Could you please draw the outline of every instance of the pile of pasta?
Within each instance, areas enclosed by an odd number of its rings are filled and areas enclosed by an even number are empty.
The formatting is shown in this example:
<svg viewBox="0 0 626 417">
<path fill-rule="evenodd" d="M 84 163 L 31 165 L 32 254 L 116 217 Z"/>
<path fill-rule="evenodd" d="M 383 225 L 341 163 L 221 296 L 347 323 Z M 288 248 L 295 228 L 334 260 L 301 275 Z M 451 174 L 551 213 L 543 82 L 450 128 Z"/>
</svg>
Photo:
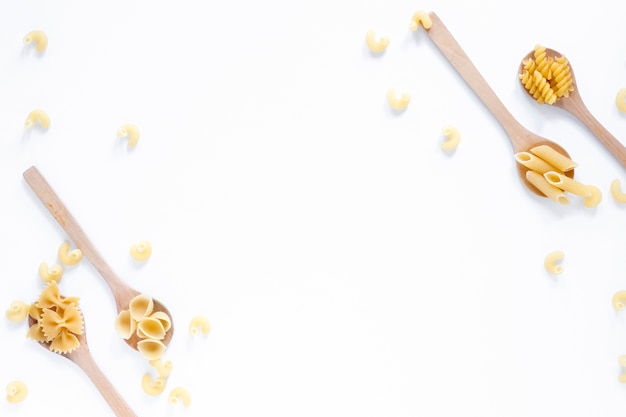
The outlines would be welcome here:
<svg viewBox="0 0 626 417">
<path fill-rule="evenodd" d="M 539 44 L 535 46 L 533 56 L 523 61 L 523 70 L 519 77 L 524 87 L 533 97 L 540 104 L 553 104 L 562 97 L 568 97 L 570 92 L 574 89 L 570 66 L 568 61 L 564 56 L 554 57 L 547 56 L 545 47 Z"/>
<path fill-rule="evenodd" d="M 80 346 L 79 336 L 83 334 L 84 324 L 83 318 L 78 306 L 79 302 L 79 297 L 65 297 L 61 295 L 56 281 L 51 281 L 42 291 L 38 299 L 30 306 L 29 314 L 35 321 L 28 330 L 27 337 L 41 343 L 49 344 L 49 350 L 63 354 L 70 353 Z"/>
<path fill-rule="evenodd" d="M 567 172 L 572 170 L 578 165 L 569 158 L 548 145 L 540 145 L 531 148 L 529 152 L 519 152 L 514 155 L 517 162 L 527 168 L 526 174 L 526 179 L 540 191 L 549 198 L 562 205 L 569 204 L 569 199 L 565 193 L 565 191 L 584 198 L 583 203 L 586 207 L 592 208 L 598 205 L 602 199 L 602 195 L 597 186 L 581 183 L 566 175 Z"/>
</svg>

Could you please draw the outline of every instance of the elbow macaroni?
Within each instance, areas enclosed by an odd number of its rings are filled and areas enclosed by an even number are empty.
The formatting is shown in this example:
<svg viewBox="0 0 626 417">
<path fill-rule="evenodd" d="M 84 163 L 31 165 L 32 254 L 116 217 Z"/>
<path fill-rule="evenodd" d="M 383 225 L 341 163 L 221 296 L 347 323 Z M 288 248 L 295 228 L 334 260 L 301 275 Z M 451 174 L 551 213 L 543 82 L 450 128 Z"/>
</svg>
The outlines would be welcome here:
<svg viewBox="0 0 626 417">
<path fill-rule="evenodd" d="M 441 149 L 445 151 L 450 151 L 455 149 L 459 145 L 460 141 L 460 134 L 457 128 L 447 125 L 442 128 L 442 131 L 446 137 L 446 139 L 441 145 Z"/>
<path fill-rule="evenodd" d="M 143 375 L 141 384 L 144 392 L 149 395 L 154 396 L 160 395 L 164 390 L 166 386 L 166 378 L 159 376 L 153 380 L 149 373 Z"/>
<path fill-rule="evenodd" d="M 560 275 L 563 271 L 563 266 L 559 263 L 564 257 L 564 253 L 558 250 L 549 253 L 544 260 L 544 266 L 546 270 L 550 273 L 554 275 Z"/>
<path fill-rule="evenodd" d="M 151 256 L 152 250 L 151 244 L 145 240 L 141 240 L 136 244 L 132 244 L 130 248 L 130 253 L 133 259 L 140 261 L 145 261 Z"/>
<path fill-rule="evenodd" d="M 621 189 L 621 184 L 620 180 L 616 178 L 611 182 L 610 191 L 615 201 L 619 203 L 626 203 L 626 193 L 622 192 Z"/>
<path fill-rule="evenodd" d="M 626 290 L 622 290 L 615 293 L 612 299 L 612 304 L 615 310 L 624 310 L 626 307 Z"/>
<path fill-rule="evenodd" d="M 169 376 L 173 368 L 173 365 L 171 361 L 169 361 L 163 362 L 161 358 L 157 358 L 159 359 L 154 359 L 149 361 L 149 364 L 154 367 L 159 375 L 160 376 L 165 378 Z"/>
<path fill-rule="evenodd" d="M 390 42 L 389 38 L 385 36 L 380 37 L 377 41 L 376 36 L 375 29 L 370 29 L 366 34 L 366 43 L 369 49 L 373 52 L 379 53 L 382 52 L 386 49 Z"/>
<path fill-rule="evenodd" d="M 186 407 L 191 404 L 191 396 L 188 390 L 180 386 L 175 388 L 170 392 L 169 396 L 169 400 L 170 404 L 175 405 L 179 402 L 179 399 L 182 400 L 184 406 Z"/>
<path fill-rule="evenodd" d="M 427 30 L 431 28 L 432 22 L 430 17 L 424 10 L 419 10 L 414 13 L 412 17 L 411 21 L 409 25 L 409 30 L 416 31 L 420 24 Z"/>
<path fill-rule="evenodd" d="M 617 107 L 620 112 L 626 112 L 626 88 L 621 88 L 617 93 L 615 101 Z"/>
<path fill-rule="evenodd" d="M 48 42 L 48 38 L 45 32 L 40 30 L 34 30 L 25 35 L 23 42 L 28 45 L 34 42 L 37 51 L 42 52 L 47 48 Z"/>
<path fill-rule="evenodd" d="M 38 121 L 40 125 L 43 129 L 48 129 L 50 125 L 50 118 L 48 114 L 44 110 L 40 109 L 36 109 L 31 111 L 27 117 L 24 124 L 25 129 L 29 129 L 33 127 Z"/>
<path fill-rule="evenodd" d="M 24 321 L 27 317 L 29 313 L 30 309 L 30 305 L 20 300 L 16 300 L 11 303 L 9 307 L 6 311 L 6 316 L 10 321 L 15 322 L 20 322 Z"/>
<path fill-rule="evenodd" d="M 193 317 L 189 325 L 189 331 L 192 337 L 198 335 L 198 329 L 203 335 L 208 335 L 211 329 L 210 323 L 206 317 L 200 315 L 196 315 L 198 316 Z"/>
<path fill-rule="evenodd" d="M 395 110 L 404 110 L 408 105 L 412 97 L 407 93 L 403 93 L 400 98 L 397 97 L 394 89 L 389 89 L 387 93 L 387 100 L 390 106 Z"/>
<path fill-rule="evenodd" d="M 81 250 L 77 248 L 70 251 L 70 243 L 66 241 L 61 244 L 58 250 L 58 257 L 60 261 L 64 264 L 68 266 L 72 266 L 78 263 L 82 258 L 83 254 Z"/>
<path fill-rule="evenodd" d="M 584 202 L 583 203 L 586 207 L 591 208 L 595 207 L 601 202 L 602 198 L 602 194 L 598 187 L 591 185 L 587 185 L 588 191 L 589 189 L 590 195 L 582 201 Z"/>
<path fill-rule="evenodd" d="M 18 403 L 24 401 L 28 393 L 27 387 L 25 383 L 21 381 L 15 380 L 8 384 L 6 389 L 8 402 L 13 404 Z"/>
<path fill-rule="evenodd" d="M 133 147 L 138 143 L 140 135 L 139 130 L 137 126 L 133 124 L 125 124 L 117 129 L 116 134 L 118 138 L 128 138 L 128 146 Z"/>
<path fill-rule="evenodd" d="M 63 274 L 63 269 L 61 265 L 55 264 L 50 267 L 49 268 L 47 262 L 42 262 L 39 267 L 38 272 L 40 277 L 44 282 L 48 283 L 54 280 L 55 281 L 60 282 Z"/>
</svg>

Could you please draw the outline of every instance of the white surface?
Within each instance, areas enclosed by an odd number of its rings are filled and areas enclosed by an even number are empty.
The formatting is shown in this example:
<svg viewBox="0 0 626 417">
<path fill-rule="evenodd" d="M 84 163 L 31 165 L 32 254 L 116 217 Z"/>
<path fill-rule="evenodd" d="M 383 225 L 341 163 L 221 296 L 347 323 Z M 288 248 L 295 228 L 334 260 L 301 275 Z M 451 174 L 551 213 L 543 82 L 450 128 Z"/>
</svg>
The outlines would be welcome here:
<svg viewBox="0 0 626 417">
<path fill-rule="evenodd" d="M 177 330 L 166 356 L 175 366 L 164 395 L 153 399 L 141 392 L 140 379 L 151 368 L 119 339 L 113 330 L 114 304 L 106 286 L 87 260 L 67 271 L 60 284 L 64 294 L 81 296 L 91 350 L 98 363 L 140 416 L 450 416 L 491 416 L 618 415 L 626 407 L 626 388 L 618 383 L 618 355 L 626 352 L 626 317 L 611 308 L 611 296 L 626 286 L 624 267 L 626 207 L 613 202 L 608 189 L 612 178 L 626 179 L 626 173 L 583 125 L 560 109 L 537 105 L 528 99 L 515 78 L 519 60 L 539 42 L 568 56 L 589 109 L 618 139 L 626 134 L 626 121 L 613 104 L 617 89 L 626 86 L 626 46 L 618 4 L 605 0 L 574 8 L 568 1 L 527 1 L 519 5 L 493 1 L 312 1 L 168 2 L 138 1 L 79 2 L 0 2 L 0 273 L 6 286 L 0 293 L 0 307 L 15 299 L 34 300 L 42 286 L 36 273 L 40 262 L 56 262 L 56 249 L 67 236 L 34 196 L 20 175 L 30 165 L 37 165 L 114 269 L 131 285 L 160 299 L 171 309 Z M 406 29 L 411 16 L 417 9 L 436 11 L 513 115 L 531 131 L 561 143 L 579 164 L 577 179 L 600 187 L 605 198 L 597 209 L 587 210 L 575 196 L 567 208 L 530 194 L 517 179 L 510 143 L 499 125 L 424 34 Z M 0 399 L 0 415 L 38 415 L 50 404 L 70 416 L 112 415 L 94 387 L 76 366 L 25 339 L 26 325 L 0 324 L 0 388 L 15 378 L 28 383 L 28 399 L 17 407 Z M 379 58 L 368 53 L 363 36 L 370 27 L 392 38 L 388 50 Z M 389 87 L 410 93 L 414 99 L 403 114 L 392 114 L 384 99 Z M 51 129 L 23 132 L 25 115 L 39 106 L 51 115 Z M 439 149 L 444 124 L 454 124 L 462 134 L 460 147 L 450 156 Z M 194 314 L 205 314 L 214 326 L 211 335 L 192 340 L 185 329 Z M 543 257 L 555 248 L 565 251 L 564 275 L 552 278 L 543 268 Z M 167 405 L 166 393 L 177 384 L 189 388 L 194 402 L 188 410 Z M 44 29 L 49 37 L 49 49 L 40 57 L 21 40 L 32 29 Z M 118 126 L 128 121 L 141 127 L 141 141 L 133 150 L 114 135 Z M 155 252 L 145 265 L 134 264 L 127 249 L 139 239 L 149 239 Z"/>
</svg>

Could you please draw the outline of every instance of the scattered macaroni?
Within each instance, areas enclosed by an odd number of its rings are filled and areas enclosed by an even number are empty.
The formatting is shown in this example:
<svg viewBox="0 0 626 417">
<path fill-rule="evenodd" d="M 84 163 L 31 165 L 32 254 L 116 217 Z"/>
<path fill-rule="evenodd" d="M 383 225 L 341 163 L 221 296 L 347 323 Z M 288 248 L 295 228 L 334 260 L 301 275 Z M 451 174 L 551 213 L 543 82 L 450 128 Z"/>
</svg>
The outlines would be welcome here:
<svg viewBox="0 0 626 417">
<path fill-rule="evenodd" d="M 138 143 L 140 135 L 139 130 L 137 126 L 133 124 L 125 124 L 117 129 L 116 134 L 118 138 L 128 138 L 128 146 L 133 147 Z"/>
<path fill-rule="evenodd" d="M 21 322 L 25 320 L 29 314 L 30 306 L 26 303 L 20 300 L 16 300 L 11 303 L 9 307 L 6 311 L 6 316 L 10 321 L 15 322 Z"/>
<path fill-rule="evenodd" d="M 63 273 L 63 269 L 61 265 L 55 264 L 50 267 L 49 268 L 47 262 L 42 262 L 39 267 L 38 273 L 40 277 L 44 282 L 48 283 L 53 280 L 59 282 L 60 282 Z"/>
<path fill-rule="evenodd" d="M 407 93 L 403 93 L 400 98 L 397 97 L 394 89 L 389 89 L 387 93 L 387 100 L 390 106 L 391 107 L 396 110 L 404 110 L 408 105 L 412 97 Z"/>
<path fill-rule="evenodd" d="M 8 402 L 13 404 L 21 402 L 25 399 L 28 393 L 27 387 L 25 383 L 21 381 L 15 380 L 8 384 L 6 389 Z"/>
<path fill-rule="evenodd" d="M 592 191 L 590 187 L 564 175 L 564 174 L 554 171 L 550 171 L 545 173 L 544 172 L 544 176 L 549 183 L 563 190 L 579 196 L 587 198 L 592 196 Z"/>
<path fill-rule="evenodd" d="M 445 151 L 450 151 L 455 149 L 459 145 L 460 141 L 460 134 L 457 128 L 447 125 L 442 128 L 442 131 L 446 137 L 446 139 L 441 145 L 441 149 Z"/>
<path fill-rule="evenodd" d="M 375 29 L 370 29 L 366 34 L 366 43 L 369 49 L 373 52 L 379 53 L 382 52 L 386 49 L 390 42 L 389 38 L 385 36 L 380 37 L 377 41 L 376 36 Z"/>
<path fill-rule="evenodd" d="M 140 261 L 145 261 L 151 256 L 152 250 L 151 244 L 147 240 L 142 240 L 136 244 L 132 244 L 130 248 L 130 253 L 133 259 Z"/>
<path fill-rule="evenodd" d="M 549 198 L 558 203 L 562 205 L 566 205 L 569 204 L 569 199 L 562 190 L 548 183 L 544 176 L 536 172 L 530 170 L 526 172 L 526 179 L 540 191 L 544 194 Z"/>
<path fill-rule="evenodd" d="M 135 297 L 130 301 L 129 306 L 130 315 L 134 320 L 139 321 L 148 316 L 152 313 L 154 306 L 153 299 L 145 294 L 140 294 Z"/>
<path fill-rule="evenodd" d="M 618 110 L 622 112 L 626 112 L 626 88 L 621 88 L 617 93 L 615 101 L 617 106 Z"/>
<path fill-rule="evenodd" d="M 620 180 L 616 178 L 611 183 L 610 190 L 611 194 L 616 202 L 621 203 L 626 203 L 626 193 L 622 192 L 621 189 L 621 184 Z"/>
<path fill-rule="evenodd" d="M 563 266 L 559 263 L 564 257 L 564 253 L 558 250 L 549 253 L 544 260 L 544 266 L 546 270 L 550 273 L 554 275 L 560 275 L 563 271 Z"/>
<path fill-rule="evenodd" d="M 431 28 L 432 22 L 430 17 L 424 10 L 419 10 L 414 13 L 412 17 L 411 21 L 409 25 L 409 29 L 413 31 L 417 30 L 420 24 L 427 30 Z"/>
<path fill-rule="evenodd" d="M 67 266 L 71 266 L 77 264 L 82 258 L 83 254 L 81 250 L 77 248 L 70 251 L 70 243 L 66 241 L 61 244 L 58 250 L 58 257 L 61 262 Z"/>
<path fill-rule="evenodd" d="M 179 402 L 179 399 L 182 400 L 184 406 L 186 407 L 191 404 L 191 396 L 188 390 L 180 386 L 175 388 L 170 392 L 169 396 L 169 400 L 170 404 L 175 405 Z"/>
<path fill-rule="evenodd" d="M 192 336 L 196 336 L 198 333 L 199 329 L 203 335 L 208 335 L 211 329 L 210 323 L 206 317 L 200 315 L 196 315 L 198 316 L 193 317 L 189 325 L 189 331 Z"/>
<path fill-rule="evenodd" d="M 47 48 L 48 42 L 48 38 L 45 32 L 40 30 L 34 30 L 25 35 L 23 42 L 28 45 L 34 42 L 37 51 L 42 52 Z"/>
<path fill-rule="evenodd" d="M 562 172 L 566 172 L 572 170 L 579 165 L 563 154 L 556 150 L 550 146 L 546 145 L 541 145 L 531 148 L 530 152 L 542 159 Z"/>
<path fill-rule="evenodd" d="M 626 307 L 626 290 L 622 290 L 615 293 L 612 299 L 612 304 L 615 310 L 624 310 Z"/>
<path fill-rule="evenodd" d="M 38 121 L 40 125 L 43 129 L 48 129 L 50 125 L 50 118 L 44 110 L 40 109 L 36 109 L 31 111 L 27 117 L 24 124 L 25 129 L 29 129 L 33 127 Z"/>
<path fill-rule="evenodd" d="M 598 187 L 591 185 L 587 185 L 587 187 L 591 193 L 588 197 L 583 200 L 583 203 L 586 207 L 591 208 L 595 207 L 601 202 L 602 198 L 602 194 Z"/>
<path fill-rule="evenodd" d="M 161 358 L 157 358 L 159 359 L 150 360 L 149 363 L 151 365 L 155 368 L 159 375 L 160 376 L 165 378 L 169 376 L 173 368 L 173 365 L 171 361 L 169 361 L 163 362 Z"/>
<path fill-rule="evenodd" d="M 150 374 L 146 373 L 142 378 L 142 388 L 146 394 L 153 396 L 160 395 L 164 390 L 166 386 L 166 378 L 159 376 L 153 380 Z"/>
<path fill-rule="evenodd" d="M 535 172 L 539 174 L 543 174 L 549 171 L 554 171 L 556 168 L 548 163 L 543 159 L 529 152 L 517 152 L 514 156 L 517 162 L 524 166 L 530 170 Z"/>
</svg>

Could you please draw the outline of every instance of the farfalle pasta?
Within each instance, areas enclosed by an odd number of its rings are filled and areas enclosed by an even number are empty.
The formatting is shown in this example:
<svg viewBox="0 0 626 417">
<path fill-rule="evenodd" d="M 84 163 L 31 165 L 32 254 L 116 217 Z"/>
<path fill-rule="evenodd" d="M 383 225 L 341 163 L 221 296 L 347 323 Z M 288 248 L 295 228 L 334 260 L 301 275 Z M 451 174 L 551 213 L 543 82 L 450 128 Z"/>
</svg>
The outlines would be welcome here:
<svg viewBox="0 0 626 417">
<path fill-rule="evenodd" d="M 178 386 L 174 388 L 170 393 L 168 398 L 171 405 L 176 405 L 181 400 L 183 404 L 187 408 L 191 403 L 191 396 L 189 392 L 186 388 Z"/>
</svg>

